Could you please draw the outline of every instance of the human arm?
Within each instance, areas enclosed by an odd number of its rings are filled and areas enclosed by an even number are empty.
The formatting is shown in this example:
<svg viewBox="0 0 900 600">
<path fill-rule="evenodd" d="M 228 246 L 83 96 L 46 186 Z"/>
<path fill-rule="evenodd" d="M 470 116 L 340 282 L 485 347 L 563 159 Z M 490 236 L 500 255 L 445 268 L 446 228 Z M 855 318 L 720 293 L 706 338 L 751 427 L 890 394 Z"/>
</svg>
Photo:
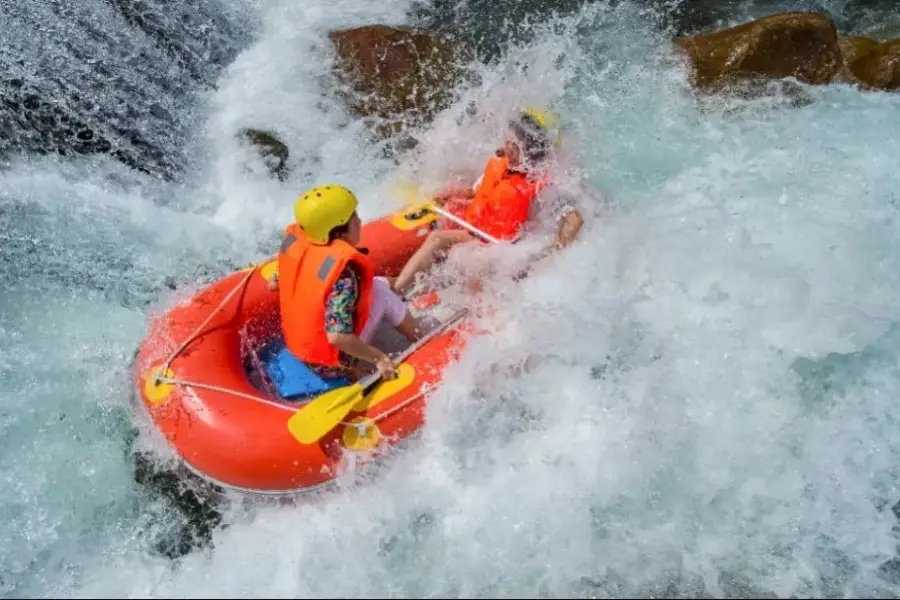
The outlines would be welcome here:
<svg viewBox="0 0 900 600">
<path fill-rule="evenodd" d="M 546 258 L 559 250 L 567 247 L 573 243 L 578 237 L 583 228 L 584 220 L 580 212 L 576 209 L 572 208 L 561 217 L 555 238 L 540 252 L 528 259 L 528 264 L 513 277 L 514 281 L 519 281 L 527 276 L 534 264 Z"/>
<path fill-rule="evenodd" d="M 475 196 L 476 192 L 484 179 L 485 175 L 483 172 L 477 179 L 470 183 L 466 184 L 457 183 L 449 185 L 443 189 L 440 193 L 436 195 L 435 199 L 439 204 L 443 204 L 452 199 L 461 200 L 470 200 Z"/>
<path fill-rule="evenodd" d="M 434 201 L 439 205 L 443 205 L 452 199 L 471 199 L 475 194 L 473 185 L 466 186 L 460 185 L 450 186 L 445 188 L 438 194 L 434 197 Z"/>
<path fill-rule="evenodd" d="M 325 314 L 325 330 L 328 341 L 342 352 L 348 355 L 375 365 L 385 378 L 392 379 L 395 375 L 395 371 L 389 356 L 384 352 L 360 339 L 354 332 L 354 315 L 358 299 L 358 280 L 354 273 L 348 269 L 337 279 L 326 301 Z"/>
<path fill-rule="evenodd" d="M 365 361 L 375 365 L 384 360 L 390 362 L 390 358 L 387 354 L 373 346 L 365 342 L 353 333 L 341 333 L 329 332 L 327 335 L 328 341 L 333 345 L 346 354 Z"/>
<path fill-rule="evenodd" d="M 540 252 L 528 259 L 528 263 L 525 268 L 517 273 L 513 280 L 517 281 L 526 277 L 533 264 L 574 243 L 579 237 L 584 227 L 585 219 L 583 215 L 587 214 L 592 221 L 600 217 L 599 211 L 605 202 L 604 195 L 597 189 L 586 181 L 582 180 L 578 185 L 576 189 L 567 191 L 557 188 L 548 199 L 551 212 L 557 221 L 557 231 L 552 241 Z"/>
<path fill-rule="evenodd" d="M 600 207 L 603 201 L 603 196 L 597 189 L 586 181 L 582 180 L 577 185 L 576 189 L 564 190 L 558 190 L 555 201 L 555 211 L 558 226 L 555 238 L 542 254 L 542 257 L 569 246 L 579 237 L 584 225 L 584 212 L 589 212 L 594 215 L 599 214 L 595 211 Z"/>
<path fill-rule="evenodd" d="M 546 256 L 558 250 L 569 246 L 575 241 L 583 228 L 584 222 L 583 216 L 578 210 L 573 208 L 561 218 L 555 240 L 546 248 L 542 254 Z"/>
</svg>

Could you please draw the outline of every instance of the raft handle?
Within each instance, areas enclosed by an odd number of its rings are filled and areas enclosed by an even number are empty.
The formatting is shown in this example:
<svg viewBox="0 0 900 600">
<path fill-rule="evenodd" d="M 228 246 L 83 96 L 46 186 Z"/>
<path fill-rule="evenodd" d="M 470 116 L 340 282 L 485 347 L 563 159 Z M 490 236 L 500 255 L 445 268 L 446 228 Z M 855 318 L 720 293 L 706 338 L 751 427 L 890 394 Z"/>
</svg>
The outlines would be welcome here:
<svg viewBox="0 0 900 600">
<path fill-rule="evenodd" d="M 403 216 L 409 221 L 415 221 L 420 219 L 427 215 L 432 210 L 426 207 L 419 210 L 415 212 L 407 213 Z"/>
</svg>

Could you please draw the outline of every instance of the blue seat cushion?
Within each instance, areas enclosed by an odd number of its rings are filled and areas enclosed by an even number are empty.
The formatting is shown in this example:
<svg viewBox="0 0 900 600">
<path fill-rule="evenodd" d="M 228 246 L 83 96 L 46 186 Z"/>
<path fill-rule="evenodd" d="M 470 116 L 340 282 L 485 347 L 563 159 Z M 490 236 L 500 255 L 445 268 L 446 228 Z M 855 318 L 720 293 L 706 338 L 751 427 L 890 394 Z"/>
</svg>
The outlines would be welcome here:
<svg viewBox="0 0 900 600">
<path fill-rule="evenodd" d="M 352 383 L 347 377 L 325 378 L 318 375 L 304 363 L 293 356 L 281 342 L 270 347 L 263 358 L 267 374 L 281 397 L 285 399 L 298 400 L 304 397 L 317 395 L 339 387 L 350 385 Z"/>
</svg>

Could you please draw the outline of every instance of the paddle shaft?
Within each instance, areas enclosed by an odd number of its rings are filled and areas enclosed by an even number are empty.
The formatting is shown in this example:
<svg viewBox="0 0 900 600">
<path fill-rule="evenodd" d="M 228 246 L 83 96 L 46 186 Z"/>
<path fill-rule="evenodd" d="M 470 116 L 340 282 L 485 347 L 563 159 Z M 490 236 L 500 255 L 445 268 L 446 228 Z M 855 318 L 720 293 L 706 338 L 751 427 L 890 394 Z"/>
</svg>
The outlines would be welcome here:
<svg viewBox="0 0 900 600">
<path fill-rule="evenodd" d="M 497 244 L 502 242 L 500 240 L 484 232 L 460 218 L 436 205 L 432 205 L 430 209 L 445 218 L 463 227 L 474 234 L 492 243 Z"/>
</svg>

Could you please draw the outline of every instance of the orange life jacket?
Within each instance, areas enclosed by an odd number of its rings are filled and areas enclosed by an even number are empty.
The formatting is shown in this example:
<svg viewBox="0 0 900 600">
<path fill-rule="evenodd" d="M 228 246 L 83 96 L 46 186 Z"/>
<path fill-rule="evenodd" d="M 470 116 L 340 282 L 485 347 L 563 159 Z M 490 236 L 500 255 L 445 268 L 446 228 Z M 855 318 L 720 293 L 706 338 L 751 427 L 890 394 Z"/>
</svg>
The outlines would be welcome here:
<svg viewBox="0 0 900 600">
<path fill-rule="evenodd" d="M 545 184 L 544 180 L 532 181 L 527 174 L 508 170 L 508 158 L 499 154 L 490 159 L 485 168 L 483 176 L 474 197 L 467 207 L 464 217 L 471 224 L 498 239 L 509 240 L 517 236 L 530 217 L 532 200 Z"/>
<path fill-rule="evenodd" d="M 482 175 L 476 183 L 477 188 L 493 189 L 506 171 L 508 167 L 508 159 L 504 156 L 504 151 L 502 148 L 495 151 L 495 155 L 488 160 Z M 471 197 L 462 198 L 449 198 L 443 206 L 444 209 L 460 219 L 467 219 L 466 215 L 467 207 L 473 202 Z M 442 229 L 463 229 L 459 224 L 449 220 L 439 219 L 440 223 Z"/>
<path fill-rule="evenodd" d="M 327 245 L 316 245 L 311 243 L 305 233 L 295 223 L 286 227 L 279 255 L 278 272 L 282 331 L 286 347 L 299 360 L 316 365 L 339 366 L 339 350 L 328 341 L 324 321 L 326 300 L 336 280 L 348 264 L 353 264 L 359 275 L 359 294 L 354 316 L 354 334 L 359 335 L 365 326 L 370 310 L 372 288 L 374 277 L 374 267 L 368 257 L 343 240 L 336 240 Z"/>
</svg>

